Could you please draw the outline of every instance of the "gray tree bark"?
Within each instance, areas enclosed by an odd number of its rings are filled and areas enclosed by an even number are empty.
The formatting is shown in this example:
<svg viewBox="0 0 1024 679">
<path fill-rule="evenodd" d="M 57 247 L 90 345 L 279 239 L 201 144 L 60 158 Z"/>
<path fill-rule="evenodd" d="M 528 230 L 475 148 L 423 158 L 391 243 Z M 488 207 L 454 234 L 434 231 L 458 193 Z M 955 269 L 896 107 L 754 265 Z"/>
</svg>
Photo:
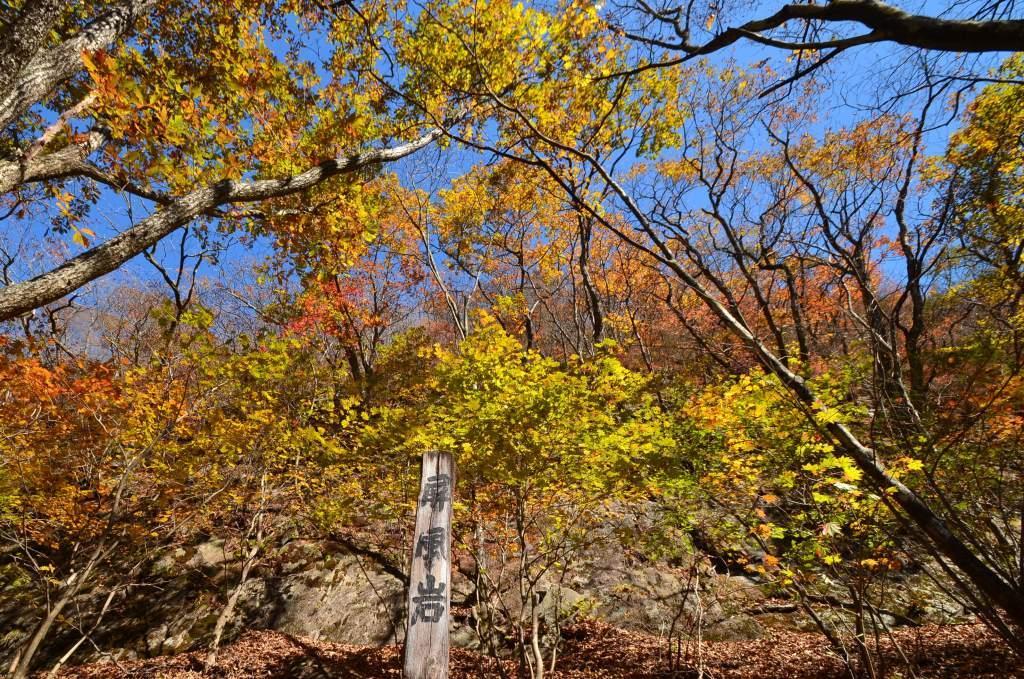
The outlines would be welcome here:
<svg viewBox="0 0 1024 679">
<path fill-rule="evenodd" d="M 289 195 L 312 187 L 332 177 L 353 172 L 366 167 L 400 159 L 430 144 L 438 135 L 438 131 L 432 131 L 416 140 L 395 147 L 341 156 L 323 162 L 301 173 L 287 178 L 246 181 L 225 180 L 193 191 L 183 196 L 168 200 L 151 215 L 120 234 L 88 250 L 50 271 L 29 280 L 0 289 L 0 321 L 7 320 L 57 300 L 101 276 L 113 271 L 181 226 L 219 206 L 243 202 L 252 202 Z"/>
<path fill-rule="evenodd" d="M 59 19 L 61 12 L 67 4 L 64 0 L 29 0 L 0 33 L 0 92 L 6 91 L 28 61 L 38 53 L 44 44 L 50 31 Z"/>
<path fill-rule="evenodd" d="M 100 15 L 83 28 L 81 32 L 56 46 L 46 49 L 39 49 L 39 42 L 34 43 L 37 50 L 29 60 L 14 73 L 8 74 L 6 83 L 0 70 L 0 128 L 8 125 L 49 95 L 61 84 L 80 71 L 82 67 L 82 53 L 105 48 L 126 35 L 130 30 L 137 18 L 155 6 L 157 0 L 126 0 Z M 15 52 L 8 59 L 9 68 L 16 68 L 20 59 L 32 50 L 14 48 L 8 51 Z M 22 42 L 31 43 L 34 30 L 17 31 L 22 37 Z M 50 6 L 51 2 L 41 2 L 36 4 Z"/>
</svg>

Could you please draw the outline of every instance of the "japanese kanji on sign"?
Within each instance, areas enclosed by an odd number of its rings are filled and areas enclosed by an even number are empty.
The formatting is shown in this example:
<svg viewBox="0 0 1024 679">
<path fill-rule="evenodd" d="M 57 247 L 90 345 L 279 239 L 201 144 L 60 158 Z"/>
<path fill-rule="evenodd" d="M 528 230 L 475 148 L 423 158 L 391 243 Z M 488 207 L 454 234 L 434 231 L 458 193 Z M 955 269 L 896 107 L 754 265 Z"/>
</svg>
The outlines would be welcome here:
<svg viewBox="0 0 1024 679">
<path fill-rule="evenodd" d="M 417 502 L 416 525 L 413 540 L 408 599 L 408 621 L 405 645 L 404 678 L 409 679 L 446 679 L 448 675 L 450 603 L 451 545 L 450 535 L 454 477 L 452 457 L 449 453 L 428 452 L 423 454 L 420 491 Z"/>
</svg>

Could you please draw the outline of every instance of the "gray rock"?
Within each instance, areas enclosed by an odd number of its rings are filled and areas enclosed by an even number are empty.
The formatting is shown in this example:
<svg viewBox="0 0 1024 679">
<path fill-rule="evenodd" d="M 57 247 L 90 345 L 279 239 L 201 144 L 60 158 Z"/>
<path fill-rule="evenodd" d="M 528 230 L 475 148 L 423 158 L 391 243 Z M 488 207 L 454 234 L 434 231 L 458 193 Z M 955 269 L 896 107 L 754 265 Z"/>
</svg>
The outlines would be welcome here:
<svg viewBox="0 0 1024 679">
<path fill-rule="evenodd" d="M 229 560 L 233 555 L 229 554 L 226 550 L 224 541 L 220 539 L 212 539 L 196 546 L 194 554 L 186 564 L 189 568 L 208 569 L 220 566 Z"/>
</svg>

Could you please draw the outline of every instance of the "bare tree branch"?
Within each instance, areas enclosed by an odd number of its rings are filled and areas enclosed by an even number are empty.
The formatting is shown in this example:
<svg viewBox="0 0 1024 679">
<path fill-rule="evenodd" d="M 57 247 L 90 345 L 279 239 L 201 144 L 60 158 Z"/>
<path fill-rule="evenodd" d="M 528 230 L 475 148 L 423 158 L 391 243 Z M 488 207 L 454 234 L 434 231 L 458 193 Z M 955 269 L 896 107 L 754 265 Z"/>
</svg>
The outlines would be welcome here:
<svg viewBox="0 0 1024 679">
<path fill-rule="evenodd" d="M 912 14 L 880 0 L 832 0 L 824 4 L 784 4 L 775 14 L 726 29 L 704 44 L 691 44 L 687 32 L 681 32 L 679 41 L 671 42 L 636 36 L 641 40 L 687 53 L 690 57 L 709 54 L 745 39 L 787 50 L 810 50 L 848 47 L 865 43 L 892 42 L 922 49 L 956 52 L 978 52 L 1019 51 L 1024 49 L 1024 20 L 959 20 Z M 817 21 L 832 24 L 848 22 L 859 24 L 871 32 L 851 38 L 794 42 L 775 39 L 762 33 L 785 26 L 790 21 L 812 22 Z"/>
</svg>

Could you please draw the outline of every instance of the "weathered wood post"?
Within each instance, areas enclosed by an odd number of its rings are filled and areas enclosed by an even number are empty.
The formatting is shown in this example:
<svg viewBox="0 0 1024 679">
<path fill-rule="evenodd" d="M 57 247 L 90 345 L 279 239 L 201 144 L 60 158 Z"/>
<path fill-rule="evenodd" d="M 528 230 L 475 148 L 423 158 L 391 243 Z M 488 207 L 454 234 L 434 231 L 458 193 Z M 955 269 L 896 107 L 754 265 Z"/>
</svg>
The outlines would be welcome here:
<svg viewBox="0 0 1024 679">
<path fill-rule="evenodd" d="M 408 598 L 408 621 L 405 642 L 404 679 L 448 679 L 449 644 L 451 551 L 450 534 L 454 476 L 452 457 L 450 453 L 426 452 L 422 458 L 421 480 L 412 550 Z"/>
</svg>

